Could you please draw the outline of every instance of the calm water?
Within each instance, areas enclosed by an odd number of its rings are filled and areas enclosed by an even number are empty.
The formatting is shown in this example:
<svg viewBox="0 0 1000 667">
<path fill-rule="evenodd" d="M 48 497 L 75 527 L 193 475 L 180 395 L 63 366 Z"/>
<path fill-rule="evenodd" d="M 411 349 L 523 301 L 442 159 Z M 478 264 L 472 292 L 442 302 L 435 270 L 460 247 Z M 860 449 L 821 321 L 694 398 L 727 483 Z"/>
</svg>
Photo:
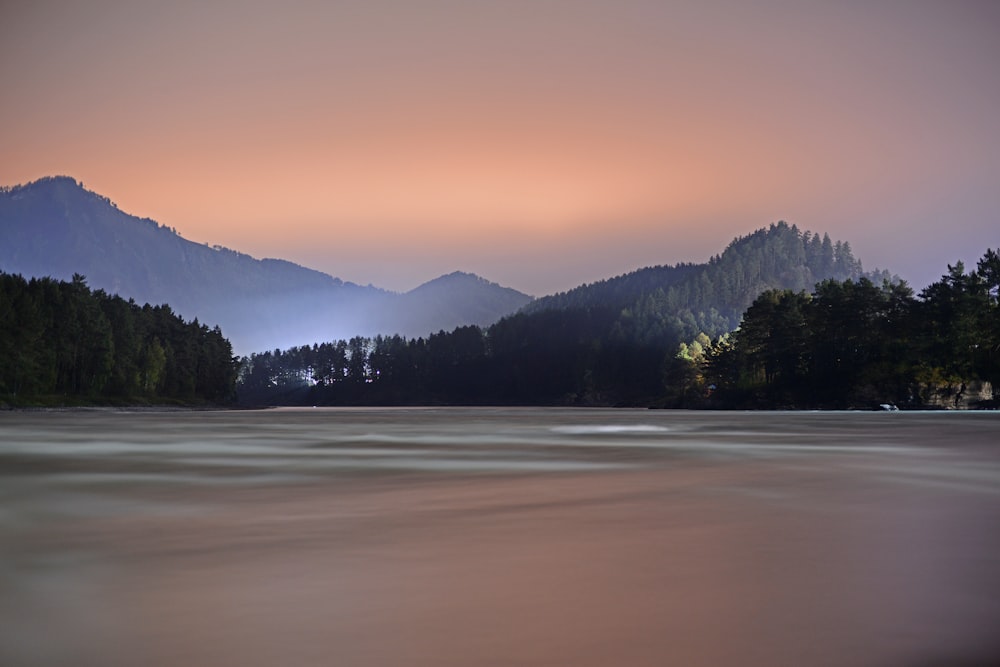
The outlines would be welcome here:
<svg viewBox="0 0 1000 667">
<path fill-rule="evenodd" d="M 990 665 L 1000 658 L 1000 413 L 723 413 L 614 410 L 490 409 L 293 409 L 247 412 L 0 412 L 0 665 L 914 665 Z"/>
</svg>

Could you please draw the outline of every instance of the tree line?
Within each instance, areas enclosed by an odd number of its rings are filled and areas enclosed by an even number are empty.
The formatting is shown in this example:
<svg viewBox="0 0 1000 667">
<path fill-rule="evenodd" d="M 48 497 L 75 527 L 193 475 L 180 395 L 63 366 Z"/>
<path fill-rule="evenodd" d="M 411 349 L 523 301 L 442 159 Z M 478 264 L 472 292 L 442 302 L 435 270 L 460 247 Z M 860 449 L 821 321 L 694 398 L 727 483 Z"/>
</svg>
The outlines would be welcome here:
<svg viewBox="0 0 1000 667">
<path fill-rule="evenodd" d="M 413 340 L 396 337 L 359 338 L 254 354 L 244 360 L 239 382 L 240 399 L 249 403 L 367 404 L 420 403 L 459 404 L 467 403 L 605 405 L 644 405 L 661 401 L 668 390 L 664 360 L 673 358 L 679 343 L 703 335 L 714 338 L 735 328 L 743 311 L 761 291 L 776 287 L 799 289 L 824 278 L 856 278 L 862 275 L 860 263 L 853 257 L 850 246 L 781 222 L 734 240 L 725 251 L 705 264 L 651 267 L 541 299 L 485 329 L 466 327 Z"/>
<path fill-rule="evenodd" d="M 742 408 L 846 408 L 888 404 L 912 407 L 970 404 L 978 391 L 1000 383 L 1000 258 L 990 249 L 971 272 L 959 263 L 917 296 L 904 282 L 862 272 L 846 244 L 834 244 L 780 223 L 737 241 L 707 265 L 658 268 L 668 279 L 657 284 L 653 272 L 638 272 L 600 285 L 597 294 L 577 290 L 570 301 L 555 299 L 547 307 L 526 309 L 487 328 L 468 326 L 415 339 L 392 336 L 360 337 L 260 353 L 236 360 L 221 330 L 181 319 L 167 306 L 144 306 L 89 288 L 81 275 L 68 282 L 0 274 L 0 401 L 12 403 L 81 400 L 225 402 L 237 395 L 244 404 L 379 405 L 434 404 L 610 405 Z M 811 291 L 782 287 L 763 290 L 746 308 L 735 331 L 726 329 L 715 306 L 740 281 L 762 284 L 811 276 L 809 248 L 847 277 L 822 279 Z M 679 311 L 670 307 L 682 292 L 689 295 Z M 706 271 L 704 267 L 729 266 L 735 274 Z M 981 405 L 995 404 L 991 395 L 977 395 Z"/>
<path fill-rule="evenodd" d="M 904 407 L 956 407 L 967 404 L 996 407 L 992 389 L 1000 384 L 1000 307 L 997 302 L 1000 285 L 1000 255 L 989 249 L 970 273 L 961 262 L 949 267 L 946 275 L 916 295 L 904 282 L 876 285 L 869 280 L 823 281 L 810 293 L 776 289 L 761 294 L 747 310 L 739 329 L 694 354 L 680 354 L 671 366 L 681 403 L 726 407 L 850 408 L 881 405 Z M 983 396 L 974 396 L 976 388 L 987 390 Z"/>
<path fill-rule="evenodd" d="M 251 355 L 242 360 L 238 384 L 240 400 L 250 404 L 365 405 L 440 404 L 637 405 L 667 407 L 868 407 L 886 403 L 912 408 L 933 404 L 933 392 L 961 393 L 967 383 L 1000 381 L 1000 326 L 997 302 L 1000 262 L 992 249 L 969 274 L 960 263 L 917 297 L 904 282 L 885 279 L 878 285 L 868 276 L 820 282 L 812 293 L 783 289 L 764 290 L 747 309 L 738 330 L 712 337 L 702 330 L 687 340 L 681 337 L 692 329 L 650 316 L 644 323 L 614 306 L 569 307 L 518 313 L 485 329 L 470 326 L 411 340 L 396 336 L 361 337 Z"/>
<path fill-rule="evenodd" d="M 82 275 L 76 274 L 70 282 L 41 277 L 28 280 L 19 275 L 0 273 L 0 400 L 14 403 L 110 400 L 130 401 L 225 402 L 233 399 L 238 362 L 218 327 L 210 329 L 196 320 L 187 322 L 165 305 L 140 305 L 100 290 L 91 291 Z"/>
<path fill-rule="evenodd" d="M 656 394 L 661 385 L 660 368 L 666 349 L 661 345 L 633 345 L 625 341 L 602 341 L 607 334 L 599 318 L 584 310 L 567 313 L 550 312 L 530 317 L 517 315 L 484 329 L 472 325 L 411 340 L 397 336 L 355 337 L 351 339 L 253 354 L 243 359 L 238 382 L 239 400 L 245 404 L 352 405 L 407 405 L 530 404 L 625 405 L 643 401 Z"/>
</svg>

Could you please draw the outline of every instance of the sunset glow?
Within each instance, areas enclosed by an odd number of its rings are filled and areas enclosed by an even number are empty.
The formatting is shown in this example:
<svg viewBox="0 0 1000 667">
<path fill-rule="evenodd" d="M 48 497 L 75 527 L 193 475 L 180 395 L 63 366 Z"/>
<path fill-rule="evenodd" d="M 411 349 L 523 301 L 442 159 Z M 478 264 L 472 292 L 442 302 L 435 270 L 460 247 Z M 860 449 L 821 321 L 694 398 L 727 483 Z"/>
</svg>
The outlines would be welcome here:
<svg viewBox="0 0 1000 667">
<path fill-rule="evenodd" d="M 77 3 L 43 0 L 0 7 L 0 184 L 11 185 L 54 174 L 71 175 L 135 215 L 152 217 L 192 240 L 224 245 L 258 256 L 280 256 L 352 281 L 402 289 L 458 268 L 540 295 L 650 264 L 704 260 L 723 249 L 730 239 L 781 219 L 849 241 L 868 268 L 887 267 L 921 288 L 948 262 L 973 260 L 998 239 L 1000 140 L 995 121 L 1000 103 L 1000 8 L 989 2 L 856 4 L 576 2 L 170 3 L 108 1 Z"/>
</svg>

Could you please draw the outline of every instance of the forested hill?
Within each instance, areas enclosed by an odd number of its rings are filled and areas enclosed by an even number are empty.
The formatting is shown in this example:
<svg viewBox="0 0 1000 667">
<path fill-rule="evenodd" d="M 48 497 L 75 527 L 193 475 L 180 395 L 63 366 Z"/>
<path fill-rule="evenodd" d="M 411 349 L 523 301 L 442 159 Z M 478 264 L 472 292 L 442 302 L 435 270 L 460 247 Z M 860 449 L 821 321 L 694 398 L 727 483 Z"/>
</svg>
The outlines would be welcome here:
<svg viewBox="0 0 1000 667">
<path fill-rule="evenodd" d="M 241 399 L 249 403 L 303 402 L 308 404 L 393 403 L 484 403 L 610 405 L 646 405 L 663 400 L 673 382 L 667 378 L 679 349 L 705 349 L 712 339 L 736 328 L 744 311 L 763 290 L 778 289 L 809 291 L 822 279 L 857 279 L 862 273 L 861 263 L 853 257 L 849 244 L 799 230 L 782 222 L 733 241 L 723 253 L 706 264 L 650 268 L 539 300 L 487 328 L 465 327 L 415 340 L 360 337 L 256 355 L 244 359 L 239 385 Z"/>
<path fill-rule="evenodd" d="M 711 257 L 708 263 L 650 267 L 539 299 L 526 306 L 521 312 L 527 314 L 551 310 L 609 308 L 621 311 L 625 320 L 637 323 L 640 329 L 652 327 L 659 331 L 665 326 L 691 337 L 700 332 L 716 336 L 736 328 L 742 314 L 758 294 L 771 289 L 810 290 L 820 281 L 857 279 L 863 275 L 861 262 L 854 257 L 848 241 L 831 241 L 828 234 L 821 235 L 799 229 L 782 221 L 733 240 L 722 254 Z M 866 275 L 878 284 L 890 276 L 885 271 Z"/>
<path fill-rule="evenodd" d="M 974 271 L 967 273 L 960 262 L 917 297 L 904 282 L 873 283 L 869 278 L 821 281 L 813 292 L 772 289 L 760 295 L 743 316 L 740 328 L 713 341 L 702 332 L 687 344 L 668 328 L 660 338 L 629 336 L 611 309 L 588 308 L 553 309 L 508 317 L 485 330 L 470 326 L 414 340 L 391 337 L 361 338 L 252 355 L 242 360 L 238 385 L 239 400 L 248 404 L 350 405 L 405 404 L 638 405 L 672 407 L 784 408 L 961 407 L 996 407 L 1000 373 L 1000 256 L 989 249 Z"/>
<path fill-rule="evenodd" d="M 383 333 L 416 336 L 468 324 L 487 325 L 525 305 L 531 297 L 467 275 L 462 280 L 450 279 L 400 294 L 369 286 L 361 286 L 282 260 L 257 258 L 219 246 L 211 247 L 184 239 L 174 230 L 152 220 L 128 215 L 106 197 L 89 191 L 70 177 L 49 177 L 21 186 L 0 188 L 0 272 L 68 280 L 75 274 L 84 274 L 92 287 L 144 303 L 167 303 L 182 316 L 220 325 L 239 353 L 350 336 Z"/>
<path fill-rule="evenodd" d="M 881 405 L 885 408 L 966 407 L 997 408 L 1000 402 L 1000 254 L 989 248 L 973 271 L 966 272 L 962 261 L 948 267 L 947 273 L 916 296 L 905 283 L 875 285 L 870 280 L 821 282 L 812 294 L 773 289 L 760 295 L 745 313 L 739 330 L 702 350 L 685 350 L 670 363 L 677 405 L 737 408 L 852 408 Z"/>
</svg>

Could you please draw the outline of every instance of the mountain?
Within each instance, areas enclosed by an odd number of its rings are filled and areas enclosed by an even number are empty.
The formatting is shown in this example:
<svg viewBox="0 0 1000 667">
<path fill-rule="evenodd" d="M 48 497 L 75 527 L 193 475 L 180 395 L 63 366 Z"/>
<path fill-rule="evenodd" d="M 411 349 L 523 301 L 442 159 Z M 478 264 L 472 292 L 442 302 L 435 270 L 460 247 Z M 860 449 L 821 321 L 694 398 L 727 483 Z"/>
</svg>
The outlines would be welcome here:
<svg viewBox="0 0 1000 667">
<path fill-rule="evenodd" d="M 698 356 L 715 338 L 736 328 L 748 306 L 765 290 L 786 290 L 805 301 L 818 282 L 828 288 L 839 280 L 867 278 L 881 285 L 887 273 L 865 274 L 847 244 L 780 222 L 736 239 L 707 263 L 650 267 L 533 301 L 517 312 L 483 329 L 462 327 L 417 341 L 379 339 L 339 341 L 313 348 L 268 351 L 248 358 L 241 368 L 238 393 L 246 404 L 358 405 L 385 404 L 684 405 L 694 384 L 692 355 Z"/>
<path fill-rule="evenodd" d="M 60 176 L 0 189 L 0 271 L 32 277 L 48 276 L 67 281 L 75 274 L 84 274 L 90 287 L 134 299 L 137 303 L 168 304 L 181 316 L 220 326 L 238 354 L 358 335 L 395 334 L 412 337 L 467 324 L 486 325 L 530 302 L 531 297 L 468 274 L 450 274 L 403 294 L 357 285 L 284 260 L 255 258 L 227 248 L 194 243 L 180 236 L 174 229 L 123 212 L 108 198 L 87 190 L 73 178 Z"/>
<path fill-rule="evenodd" d="M 724 252 L 711 258 L 708 263 L 650 267 L 535 300 L 521 310 L 524 314 L 581 309 L 612 309 L 621 326 L 646 326 L 655 323 L 649 332 L 658 336 L 665 326 L 689 338 L 701 332 L 713 337 L 735 329 L 743 313 L 760 293 L 770 289 L 809 291 L 819 282 L 829 279 L 841 281 L 865 276 L 877 284 L 891 277 L 884 271 L 864 272 L 860 261 L 854 257 L 849 242 L 831 240 L 828 234 L 818 235 L 781 221 L 730 242 Z"/>
<path fill-rule="evenodd" d="M 424 331 L 449 331 L 461 326 L 473 325 L 485 327 L 499 320 L 498 314 L 512 314 L 530 302 L 531 298 L 516 290 L 498 285 L 474 274 L 463 272 L 453 272 L 425 283 L 402 295 L 397 306 L 399 314 L 415 328 Z M 388 326 L 382 326 L 382 330 L 389 330 Z"/>
</svg>

